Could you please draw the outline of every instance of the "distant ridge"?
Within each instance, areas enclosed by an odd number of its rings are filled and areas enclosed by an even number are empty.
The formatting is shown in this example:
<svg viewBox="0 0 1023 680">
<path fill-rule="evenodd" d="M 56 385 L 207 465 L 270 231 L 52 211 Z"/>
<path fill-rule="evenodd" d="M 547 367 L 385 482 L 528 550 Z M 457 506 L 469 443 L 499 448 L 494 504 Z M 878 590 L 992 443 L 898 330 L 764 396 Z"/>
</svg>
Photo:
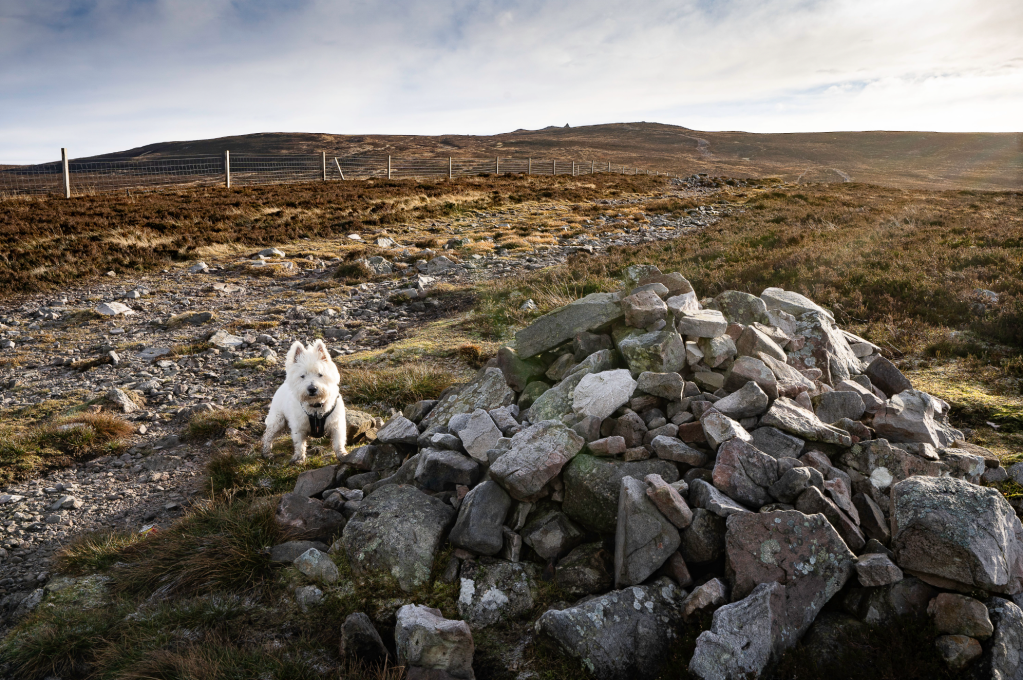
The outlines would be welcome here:
<svg viewBox="0 0 1023 680">
<path fill-rule="evenodd" d="M 679 126 L 640 122 L 568 127 L 550 126 L 540 130 L 521 130 L 489 136 L 447 134 L 438 136 L 304 133 L 261 133 L 202 140 L 163 142 L 96 157 L 116 159 L 163 156 L 220 154 L 226 148 L 237 154 L 327 153 L 332 156 L 363 154 L 402 156 L 508 157 L 565 158 L 619 163 L 687 175 L 696 172 L 733 176 L 778 176 L 789 181 L 816 182 L 856 181 L 906 188 L 1006 190 L 1023 190 L 1023 133 L 949 133 L 884 131 L 809 133 L 702 132 Z"/>
</svg>

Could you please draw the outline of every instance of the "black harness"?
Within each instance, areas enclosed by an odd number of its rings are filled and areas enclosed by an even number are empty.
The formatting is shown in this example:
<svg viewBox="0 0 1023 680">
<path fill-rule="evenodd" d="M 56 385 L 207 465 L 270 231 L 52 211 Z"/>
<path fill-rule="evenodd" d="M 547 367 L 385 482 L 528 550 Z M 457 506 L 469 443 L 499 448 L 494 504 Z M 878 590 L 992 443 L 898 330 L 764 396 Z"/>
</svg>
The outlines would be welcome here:
<svg viewBox="0 0 1023 680">
<path fill-rule="evenodd" d="M 329 411 L 323 415 L 307 414 L 310 426 L 310 437 L 315 438 L 323 437 L 325 434 L 326 419 L 331 415 L 336 408 L 337 404 L 336 400 L 334 407 Z M 318 409 L 323 404 L 315 406 Z"/>
</svg>

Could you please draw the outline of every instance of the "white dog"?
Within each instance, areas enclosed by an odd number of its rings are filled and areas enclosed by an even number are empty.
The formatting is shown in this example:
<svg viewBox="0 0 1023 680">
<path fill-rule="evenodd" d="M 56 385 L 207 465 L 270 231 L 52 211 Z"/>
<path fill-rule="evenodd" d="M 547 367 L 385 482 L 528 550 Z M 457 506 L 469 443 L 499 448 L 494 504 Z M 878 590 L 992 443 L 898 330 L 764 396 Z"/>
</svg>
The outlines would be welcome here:
<svg viewBox="0 0 1023 680">
<path fill-rule="evenodd" d="M 263 455 L 270 458 L 273 440 L 288 426 L 291 432 L 295 452 L 290 463 L 303 463 L 306 458 L 306 440 L 310 437 L 318 438 L 330 434 L 335 456 L 339 459 L 346 454 L 346 411 L 340 392 L 340 375 L 322 340 L 317 340 L 307 348 L 299 341 L 294 342 L 288 352 L 286 360 L 286 380 L 275 393 L 265 423 L 266 427 L 262 443 Z"/>
</svg>

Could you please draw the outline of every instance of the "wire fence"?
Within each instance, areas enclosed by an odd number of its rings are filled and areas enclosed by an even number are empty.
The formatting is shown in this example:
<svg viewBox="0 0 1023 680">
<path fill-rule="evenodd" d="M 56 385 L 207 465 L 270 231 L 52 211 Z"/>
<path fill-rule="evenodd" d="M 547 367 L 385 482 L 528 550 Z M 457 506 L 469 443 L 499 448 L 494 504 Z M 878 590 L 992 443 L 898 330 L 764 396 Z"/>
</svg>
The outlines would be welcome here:
<svg viewBox="0 0 1023 680">
<path fill-rule="evenodd" d="M 640 174 L 667 174 L 609 162 L 581 161 L 566 159 L 507 158 L 497 157 L 482 159 L 373 156 L 330 156 L 326 154 L 289 154 L 267 155 L 225 154 L 214 155 L 106 160 L 69 160 L 22 166 L 0 164 L 0 198 L 40 195 L 78 196 L 120 191 L 155 191 L 167 189 L 219 186 L 246 186 L 360 179 L 407 179 L 518 174 L 543 175 L 585 175 L 599 173 Z"/>
</svg>

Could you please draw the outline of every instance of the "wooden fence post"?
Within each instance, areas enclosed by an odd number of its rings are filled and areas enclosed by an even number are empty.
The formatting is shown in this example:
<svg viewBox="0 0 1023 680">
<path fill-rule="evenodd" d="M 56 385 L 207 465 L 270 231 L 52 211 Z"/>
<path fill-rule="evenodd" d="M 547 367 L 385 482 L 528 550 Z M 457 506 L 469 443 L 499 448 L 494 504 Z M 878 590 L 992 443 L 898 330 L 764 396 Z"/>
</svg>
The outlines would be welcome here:
<svg viewBox="0 0 1023 680">
<path fill-rule="evenodd" d="M 500 160 L 498 155 L 496 158 L 495 156 L 495 175 L 499 176 L 500 175 L 499 162 Z"/>
<path fill-rule="evenodd" d="M 612 169 L 611 163 L 609 160 L 608 165 L 607 172 L 610 173 L 611 173 Z"/>
<path fill-rule="evenodd" d="M 231 188 L 230 163 L 230 159 L 229 150 L 224 150 L 224 166 L 225 188 Z"/>
<path fill-rule="evenodd" d="M 552 163 L 552 176 L 556 176 L 556 160 L 553 160 Z"/>
<path fill-rule="evenodd" d="M 325 152 L 321 152 L 322 177 L 322 179 L 325 183 L 327 180 L 327 171 L 326 156 Z"/>
<path fill-rule="evenodd" d="M 530 158 L 528 159 L 527 170 L 527 175 L 531 175 L 531 163 L 532 159 Z"/>
<path fill-rule="evenodd" d="M 572 176 L 576 176 L 576 162 L 574 161 L 572 161 Z"/>
<path fill-rule="evenodd" d="M 387 158 L 387 178 L 390 180 L 392 177 L 391 157 L 390 154 Z"/>
<path fill-rule="evenodd" d="M 335 156 L 334 159 L 336 165 L 338 169 L 342 180 L 346 180 L 342 170 L 338 160 Z"/>
<path fill-rule="evenodd" d="M 64 193 L 66 199 L 71 198 L 70 186 L 69 163 L 66 148 L 62 148 L 61 150 Z"/>
<path fill-rule="evenodd" d="M 594 174 L 594 161 L 591 160 L 590 175 Z"/>
<path fill-rule="evenodd" d="M 453 174 L 453 168 L 452 159 L 453 158 L 449 157 L 448 170 L 448 178 L 452 180 Z"/>
</svg>

